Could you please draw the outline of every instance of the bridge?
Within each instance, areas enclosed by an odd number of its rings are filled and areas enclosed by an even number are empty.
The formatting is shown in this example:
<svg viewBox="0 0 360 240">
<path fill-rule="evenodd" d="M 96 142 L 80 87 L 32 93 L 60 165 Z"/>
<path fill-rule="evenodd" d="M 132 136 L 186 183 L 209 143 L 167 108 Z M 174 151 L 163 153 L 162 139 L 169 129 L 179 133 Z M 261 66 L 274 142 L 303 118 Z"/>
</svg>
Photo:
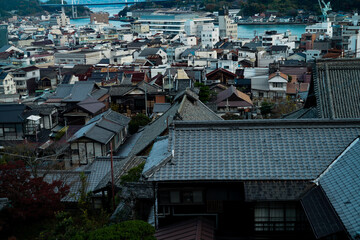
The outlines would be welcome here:
<svg viewBox="0 0 360 240">
<path fill-rule="evenodd" d="M 71 7 L 72 9 L 72 15 L 73 19 L 78 17 L 77 12 L 77 7 L 80 6 L 92 6 L 111 5 L 124 5 L 140 3 L 146 3 L 161 2 L 170 1 L 168 0 L 125 0 L 118 2 L 84 2 L 80 3 L 80 0 L 71 0 L 71 3 L 68 3 L 64 4 L 64 0 L 62 0 L 62 4 L 41 4 L 42 7 L 53 7 L 57 8 L 57 7 L 61 8 L 63 13 L 65 13 L 64 7 Z"/>
<path fill-rule="evenodd" d="M 151 2 L 165 2 L 170 0 L 127 0 L 119 2 L 110 2 L 92 3 L 80 3 L 79 1 L 75 1 L 73 0 L 71 4 L 68 3 L 64 4 L 41 4 L 42 7 L 61 7 L 86 6 L 106 5 L 123 5 L 140 3 Z"/>
</svg>

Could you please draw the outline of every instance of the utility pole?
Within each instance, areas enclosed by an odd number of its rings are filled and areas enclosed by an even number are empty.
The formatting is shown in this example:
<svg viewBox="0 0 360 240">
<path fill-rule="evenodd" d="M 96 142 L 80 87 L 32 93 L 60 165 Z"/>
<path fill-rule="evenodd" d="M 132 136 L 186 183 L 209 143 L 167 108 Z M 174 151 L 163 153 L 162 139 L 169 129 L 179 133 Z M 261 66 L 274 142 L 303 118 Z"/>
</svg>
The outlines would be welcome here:
<svg viewBox="0 0 360 240">
<path fill-rule="evenodd" d="M 114 183 L 114 177 L 113 162 L 113 154 L 112 139 L 110 142 L 110 155 L 111 165 L 111 169 L 112 185 L 112 197 L 113 207 L 113 211 L 115 211 L 115 198 Z"/>
</svg>

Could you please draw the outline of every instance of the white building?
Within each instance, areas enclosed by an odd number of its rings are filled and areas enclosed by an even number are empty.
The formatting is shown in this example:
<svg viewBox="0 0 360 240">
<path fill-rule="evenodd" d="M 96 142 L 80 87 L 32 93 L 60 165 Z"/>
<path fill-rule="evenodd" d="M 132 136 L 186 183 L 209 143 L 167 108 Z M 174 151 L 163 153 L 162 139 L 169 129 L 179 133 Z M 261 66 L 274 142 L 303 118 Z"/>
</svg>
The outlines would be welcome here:
<svg viewBox="0 0 360 240">
<path fill-rule="evenodd" d="M 347 57 L 360 57 L 360 26 L 355 25 L 353 26 L 343 26 L 342 33 L 342 44 L 343 42 L 344 55 Z"/>
<path fill-rule="evenodd" d="M 9 73 L 5 72 L 2 72 L 0 69 L 0 94 L 15 94 L 16 92 L 16 87 L 15 83 L 13 79 L 13 75 Z"/>
<path fill-rule="evenodd" d="M 70 24 L 70 19 L 69 17 L 64 14 L 66 13 L 62 13 L 60 14 L 52 15 L 49 22 L 50 26 L 58 25 L 60 27 L 65 27 L 65 26 Z"/>
<path fill-rule="evenodd" d="M 305 29 L 306 33 L 311 33 L 315 34 L 320 35 L 324 34 L 332 38 L 333 34 L 332 23 L 329 21 L 325 21 L 327 22 L 323 22 L 317 23 L 313 25 L 307 26 Z"/>
<path fill-rule="evenodd" d="M 210 18 L 199 18 L 192 14 L 155 14 L 153 15 L 145 15 L 141 16 L 138 22 L 149 26 L 150 32 L 157 33 L 155 32 L 172 33 L 178 33 L 185 32 L 189 35 L 199 35 L 201 31 L 201 25 L 206 24 L 212 23 L 214 20 Z M 186 29 L 185 27 L 186 24 Z"/>
<path fill-rule="evenodd" d="M 215 44 L 219 41 L 219 28 L 215 28 L 213 24 L 211 25 L 205 25 L 202 27 L 201 36 L 201 44 L 203 48 L 213 48 Z"/>
<path fill-rule="evenodd" d="M 90 50 L 82 50 L 80 51 L 74 51 L 63 53 L 55 53 L 55 64 L 95 64 L 99 62 L 104 56 L 102 55 L 102 51 Z"/>
<path fill-rule="evenodd" d="M 34 89 L 35 82 L 39 81 L 40 79 L 40 69 L 34 66 L 30 66 L 30 67 L 21 68 L 21 69 L 16 70 L 11 74 L 15 77 L 13 79 L 16 85 L 16 92 L 22 95 L 27 95 L 32 90 L 36 90 Z"/>
<path fill-rule="evenodd" d="M 213 26 L 214 19 L 210 18 L 193 18 L 195 19 L 190 19 L 185 22 L 185 31 L 187 35 L 194 35 L 198 37 L 200 37 L 202 31 L 204 26 L 208 26 L 213 29 L 214 25 Z"/>
<path fill-rule="evenodd" d="M 187 46 L 196 46 L 197 44 L 197 38 L 194 36 L 188 36 L 188 35 L 184 33 L 180 33 L 179 36 L 180 43 L 181 43 Z"/>
<path fill-rule="evenodd" d="M 230 18 L 227 13 L 227 11 L 221 11 L 219 14 L 219 34 L 220 38 L 238 39 L 237 27 L 237 24 L 233 22 Z"/>
<path fill-rule="evenodd" d="M 282 40 L 284 39 L 284 34 L 280 33 L 276 32 L 278 31 L 271 30 L 273 31 L 265 31 L 265 32 L 260 38 L 263 44 L 263 46 L 267 46 L 278 45 L 282 44 Z"/>
</svg>

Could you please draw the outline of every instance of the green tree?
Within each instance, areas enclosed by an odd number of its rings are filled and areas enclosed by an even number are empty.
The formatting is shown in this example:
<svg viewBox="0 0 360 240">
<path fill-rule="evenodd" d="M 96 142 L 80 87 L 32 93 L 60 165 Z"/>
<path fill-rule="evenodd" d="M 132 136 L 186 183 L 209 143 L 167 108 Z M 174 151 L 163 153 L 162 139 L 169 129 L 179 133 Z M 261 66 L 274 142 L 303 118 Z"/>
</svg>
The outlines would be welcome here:
<svg viewBox="0 0 360 240">
<path fill-rule="evenodd" d="M 200 101 L 204 102 L 204 103 L 208 102 L 211 96 L 210 90 L 209 87 L 202 83 L 196 82 L 195 85 L 195 87 L 198 87 L 200 91 L 199 92 L 199 97 Z"/>
<path fill-rule="evenodd" d="M 135 182 L 139 181 L 140 177 L 145 165 L 145 163 L 141 163 L 141 164 L 135 167 L 130 169 L 126 175 L 121 176 L 121 183 L 130 182 Z"/>
<path fill-rule="evenodd" d="M 89 240 L 146 240 L 157 240 L 154 236 L 155 230 L 151 225 L 143 221 L 137 220 L 130 220 L 132 221 L 127 221 L 112 225 L 101 228 L 94 231 L 90 232 L 88 239 Z"/>
<path fill-rule="evenodd" d="M 151 119 L 144 114 L 143 114 L 140 113 L 133 117 L 132 117 L 130 122 L 129 123 L 129 130 L 130 134 L 133 134 L 137 132 L 140 127 L 145 126 L 152 121 L 151 120 Z"/>
<path fill-rule="evenodd" d="M 262 115 L 265 115 L 270 114 L 274 106 L 274 104 L 266 101 L 262 102 L 261 105 L 260 110 Z"/>
</svg>

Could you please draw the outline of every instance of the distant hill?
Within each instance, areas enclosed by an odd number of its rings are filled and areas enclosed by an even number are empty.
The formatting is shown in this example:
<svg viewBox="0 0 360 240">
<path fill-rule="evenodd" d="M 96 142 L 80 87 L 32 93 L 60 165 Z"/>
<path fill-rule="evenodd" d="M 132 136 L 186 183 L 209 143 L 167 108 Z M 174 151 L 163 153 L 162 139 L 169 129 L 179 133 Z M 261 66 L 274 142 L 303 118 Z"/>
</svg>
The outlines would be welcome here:
<svg viewBox="0 0 360 240">
<path fill-rule="evenodd" d="M 58 10 L 60 9 L 51 8 L 47 8 L 45 9 L 39 4 L 44 1 L 34 0 L 0 0 L 0 16 L 1 18 L 8 17 L 15 14 L 21 16 L 35 15 L 39 15 L 45 13 L 45 11 L 49 12 L 53 12 Z M 79 16 L 83 15 L 83 13 L 87 13 L 88 8 L 82 7 L 78 7 L 78 12 Z M 62 0 L 49 0 L 45 2 L 47 3 L 56 4 L 60 4 Z M 71 9 L 67 9 L 68 12 Z M 66 3 L 66 1 L 63 2 Z"/>
</svg>

